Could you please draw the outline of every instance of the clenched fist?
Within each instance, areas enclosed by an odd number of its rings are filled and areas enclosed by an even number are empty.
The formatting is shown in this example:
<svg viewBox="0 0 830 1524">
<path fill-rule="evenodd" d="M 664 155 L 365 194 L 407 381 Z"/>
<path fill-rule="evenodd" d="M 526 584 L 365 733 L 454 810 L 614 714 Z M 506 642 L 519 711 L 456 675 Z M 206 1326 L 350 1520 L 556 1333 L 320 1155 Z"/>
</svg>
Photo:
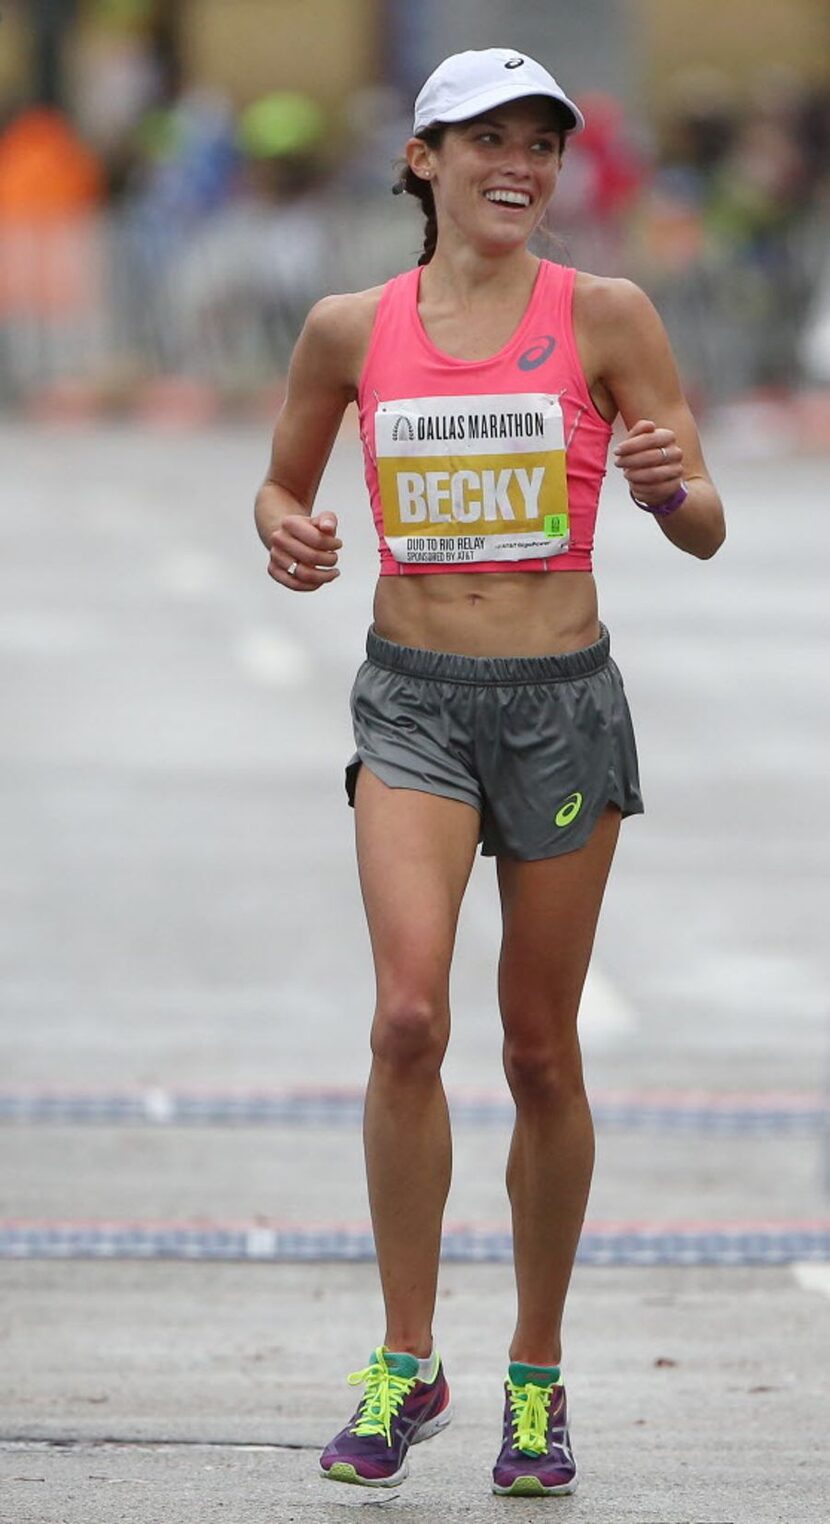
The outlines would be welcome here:
<svg viewBox="0 0 830 1524">
<path fill-rule="evenodd" d="M 616 446 L 614 460 L 626 478 L 632 496 L 652 507 L 658 506 L 672 497 L 683 479 L 683 453 L 672 430 L 659 427 L 651 420 L 639 420 L 629 431 L 626 437 Z"/>
<path fill-rule="evenodd" d="M 298 514 L 287 515 L 271 537 L 268 573 L 274 580 L 294 591 L 310 592 L 341 575 L 336 567 L 337 552 L 342 546 L 342 541 L 336 537 L 337 517 L 330 511 L 313 516 Z"/>
</svg>

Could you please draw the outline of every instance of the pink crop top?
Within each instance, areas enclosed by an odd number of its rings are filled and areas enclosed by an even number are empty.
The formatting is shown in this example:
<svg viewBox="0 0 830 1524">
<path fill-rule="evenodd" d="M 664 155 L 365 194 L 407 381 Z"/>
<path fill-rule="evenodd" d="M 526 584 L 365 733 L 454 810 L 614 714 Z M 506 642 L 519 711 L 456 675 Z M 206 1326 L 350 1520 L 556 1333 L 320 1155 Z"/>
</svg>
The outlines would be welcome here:
<svg viewBox="0 0 830 1524">
<path fill-rule="evenodd" d="M 421 267 L 404 272 L 384 285 L 357 392 L 366 479 L 379 540 L 380 574 L 590 570 L 597 508 L 612 430 L 592 401 L 575 344 L 571 310 L 576 271 L 542 260 L 524 318 L 506 345 L 494 357 L 466 362 L 441 353 L 429 340 L 417 310 Z"/>
</svg>

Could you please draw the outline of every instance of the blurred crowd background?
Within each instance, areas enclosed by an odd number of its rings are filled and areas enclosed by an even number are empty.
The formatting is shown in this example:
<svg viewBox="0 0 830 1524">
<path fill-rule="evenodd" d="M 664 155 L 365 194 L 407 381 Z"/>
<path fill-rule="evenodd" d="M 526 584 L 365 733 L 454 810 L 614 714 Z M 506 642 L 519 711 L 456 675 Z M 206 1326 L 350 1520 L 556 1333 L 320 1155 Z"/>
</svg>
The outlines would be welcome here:
<svg viewBox="0 0 830 1524">
<path fill-rule="evenodd" d="M 670 328 L 690 394 L 702 410 L 738 396 L 786 394 L 830 385 L 830 6 L 820 0 L 579 0 L 315 0 L 3 0 L 0 4 L 0 404 L 12 408 L 173 406 L 241 408 L 279 382 L 304 315 L 320 294 L 372 285 L 415 261 L 421 246 L 420 211 L 390 191 L 410 128 L 412 98 L 426 75 L 446 53 L 468 46 L 510 45 L 537 55 L 581 103 L 589 129 L 570 143 L 542 249 L 551 257 L 600 273 L 630 275 L 650 292 Z"/>
</svg>

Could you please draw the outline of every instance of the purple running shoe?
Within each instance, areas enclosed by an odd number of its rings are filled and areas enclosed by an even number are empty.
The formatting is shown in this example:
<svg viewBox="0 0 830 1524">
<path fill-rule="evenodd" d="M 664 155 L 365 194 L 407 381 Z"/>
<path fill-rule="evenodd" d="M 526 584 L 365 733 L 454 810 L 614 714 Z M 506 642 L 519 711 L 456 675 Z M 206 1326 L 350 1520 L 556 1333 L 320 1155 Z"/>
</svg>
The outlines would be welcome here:
<svg viewBox="0 0 830 1524">
<path fill-rule="evenodd" d="M 408 1472 L 407 1451 L 411 1445 L 428 1439 L 448 1425 L 451 1419 L 450 1393 L 439 1358 L 435 1380 L 427 1382 L 418 1379 L 419 1361 L 411 1354 L 391 1352 L 382 1346 L 374 1351 L 367 1367 L 348 1376 L 349 1385 L 365 1384 L 364 1396 L 348 1424 L 329 1443 L 320 1457 L 320 1466 L 324 1475 L 334 1480 L 371 1486 L 388 1487 L 403 1481 Z"/>
<path fill-rule="evenodd" d="M 503 1495 L 526 1496 L 570 1494 L 576 1490 L 577 1475 L 568 1432 L 565 1388 L 558 1381 L 558 1368 L 539 1368 L 511 1361 L 505 1388 L 505 1404 L 502 1448 L 493 1471 L 493 1492 Z"/>
</svg>

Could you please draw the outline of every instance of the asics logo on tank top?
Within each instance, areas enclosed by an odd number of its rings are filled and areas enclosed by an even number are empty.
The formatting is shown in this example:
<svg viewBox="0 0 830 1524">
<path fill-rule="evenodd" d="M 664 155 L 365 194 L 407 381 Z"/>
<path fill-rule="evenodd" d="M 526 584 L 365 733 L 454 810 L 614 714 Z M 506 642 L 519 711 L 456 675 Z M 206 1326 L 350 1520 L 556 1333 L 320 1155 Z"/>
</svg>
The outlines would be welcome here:
<svg viewBox="0 0 830 1524">
<path fill-rule="evenodd" d="M 524 371 L 532 371 L 544 364 L 552 355 L 556 346 L 556 339 L 551 335 L 543 335 L 532 343 L 519 358 L 517 363 L 519 368 Z"/>
<path fill-rule="evenodd" d="M 517 57 L 505 62 L 504 67 L 509 70 L 515 69 L 523 65 L 525 61 L 523 57 Z"/>
</svg>

